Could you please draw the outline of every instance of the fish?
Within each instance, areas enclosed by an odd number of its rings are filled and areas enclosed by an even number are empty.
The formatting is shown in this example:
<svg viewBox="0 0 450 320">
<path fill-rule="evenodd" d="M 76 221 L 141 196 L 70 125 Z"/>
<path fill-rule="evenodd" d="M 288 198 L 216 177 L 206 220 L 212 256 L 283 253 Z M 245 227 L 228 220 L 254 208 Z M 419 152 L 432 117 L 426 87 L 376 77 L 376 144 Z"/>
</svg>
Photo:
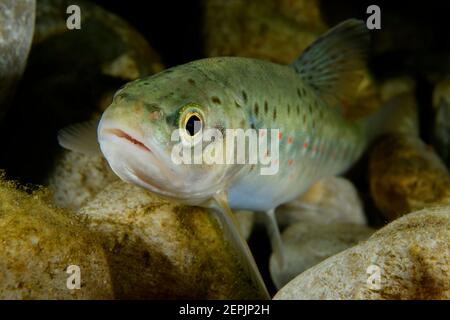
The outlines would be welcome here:
<svg viewBox="0 0 450 320">
<path fill-rule="evenodd" d="M 283 246 L 274 211 L 279 205 L 294 200 L 314 183 L 324 177 L 342 174 L 356 162 L 373 139 L 385 131 L 383 119 L 393 116 L 393 111 L 383 111 L 364 119 L 356 120 L 347 119 L 344 107 L 353 101 L 366 68 L 370 38 L 369 32 L 362 20 L 350 19 L 339 24 L 317 39 L 291 65 L 282 65 L 267 61 L 244 57 L 217 57 L 201 59 L 167 69 L 159 73 L 130 82 L 117 91 L 110 106 L 103 113 L 99 123 L 76 124 L 61 130 L 57 137 L 61 146 L 72 150 L 90 154 L 101 151 L 113 171 L 122 179 L 165 197 L 182 203 L 215 209 L 226 235 L 236 249 L 243 267 L 251 274 L 256 288 L 268 299 L 269 295 L 247 243 L 239 233 L 232 210 L 248 210 L 264 213 L 274 253 L 280 266 L 284 264 Z M 267 162 L 215 163 L 174 163 L 173 151 L 183 140 L 188 147 L 209 145 L 197 133 L 212 129 L 227 137 L 228 129 L 255 130 L 258 136 L 276 132 L 269 140 L 276 145 L 279 155 L 270 159 L 270 163 L 277 171 L 273 174 L 262 174 L 262 169 L 267 168 Z M 180 134 L 178 142 L 173 139 L 174 131 Z M 227 152 L 235 149 L 228 147 Z"/>
</svg>

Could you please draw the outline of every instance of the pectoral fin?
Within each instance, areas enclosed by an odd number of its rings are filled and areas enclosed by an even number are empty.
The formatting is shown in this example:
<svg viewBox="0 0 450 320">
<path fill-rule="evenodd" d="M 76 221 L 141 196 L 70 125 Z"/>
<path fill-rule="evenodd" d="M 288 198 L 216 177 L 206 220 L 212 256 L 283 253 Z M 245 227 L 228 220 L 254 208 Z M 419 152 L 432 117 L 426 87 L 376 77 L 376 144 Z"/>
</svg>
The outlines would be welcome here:
<svg viewBox="0 0 450 320">
<path fill-rule="evenodd" d="M 91 120 L 85 122 L 77 123 L 64 128 L 59 131 L 57 138 L 60 145 L 66 149 L 78 152 L 89 155 L 97 155 L 102 154 L 98 143 L 97 136 L 97 129 L 99 121 L 97 120 Z"/>
<path fill-rule="evenodd" d="M 221 192 L 214 197 L 210 204 L 210 207 L 218 211 L 217 217 L 223 228 L 225 238 L 230 241 L 231 246 L 233 247 L 238 255 L 238 259 L 246 273 L 251 279 L 258 293 L 258 298 L 270 299 L 270 297 L 264 282 L 255 261 L 246 241 L 241 234 L 235 217 L 228 205 L 227 196 L 225 192 Z"/>
</svg>

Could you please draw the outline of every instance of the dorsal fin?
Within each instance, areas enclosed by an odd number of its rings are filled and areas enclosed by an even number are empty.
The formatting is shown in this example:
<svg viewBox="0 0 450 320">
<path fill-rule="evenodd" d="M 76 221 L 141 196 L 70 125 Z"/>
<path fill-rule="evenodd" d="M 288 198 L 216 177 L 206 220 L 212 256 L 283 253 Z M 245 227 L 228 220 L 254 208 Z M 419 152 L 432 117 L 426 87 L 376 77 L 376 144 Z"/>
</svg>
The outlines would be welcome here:
<svg viewBox="0 0 450 320">
<path fill-rule="evenodd" d="M 82 153 L 89 155 L 97 155 L 101 153 L 97 138 L 97 129 L 99 121 L 97 120 L 91 120 L 85 122 L 77 123 L 66 127 L 60 130 L 57 137 L 59 144 L 63 147 L 70 150 Z"/>
<path fill-rule="evenodd" d="M 306 82 L 316 91 L 321 98 L 331 105 L 344 105 L 350 103 L 355 97 L 360 83 L 364 76 L 364 71 L 366 67 L 370 39 L 368 29 L 363 21 L 354 19 L 349 19 L 339 24 L 320 37 L 307 48 L 299 58 L 291 64 L 302 79 Z"/>
</svg>

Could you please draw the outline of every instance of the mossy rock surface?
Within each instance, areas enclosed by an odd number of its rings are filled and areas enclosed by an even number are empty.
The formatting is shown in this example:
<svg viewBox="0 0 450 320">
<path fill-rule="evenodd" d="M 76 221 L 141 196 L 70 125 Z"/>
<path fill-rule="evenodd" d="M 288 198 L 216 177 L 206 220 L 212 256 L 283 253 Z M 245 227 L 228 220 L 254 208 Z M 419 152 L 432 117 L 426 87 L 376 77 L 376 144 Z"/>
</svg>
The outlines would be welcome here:
<svg viewBox="0 0 450 320">
<path fill-rule="evenodd" d="M 42 190 L 30 193 L 17 189 L 15 184 L 1 180 L 0 186 L 0 299 L 113 299 L 113 293 L 107 258 L 98 238 L 89 233 L 80 220 L 71 213 L 56 208 L 48 204 L 48 194 Z M 67 268 L 72 265 L 77 265 L 80 269 L 81 289 L 68 289 L 67 282 L 71 274 L 67 272 Z"/>
</svg>

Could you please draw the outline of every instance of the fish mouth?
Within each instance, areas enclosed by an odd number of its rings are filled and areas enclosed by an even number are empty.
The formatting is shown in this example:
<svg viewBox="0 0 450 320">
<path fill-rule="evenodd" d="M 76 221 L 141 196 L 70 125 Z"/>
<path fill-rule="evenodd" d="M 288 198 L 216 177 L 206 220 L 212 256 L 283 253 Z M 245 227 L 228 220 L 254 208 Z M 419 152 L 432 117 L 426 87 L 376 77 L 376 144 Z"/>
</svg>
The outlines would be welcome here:
<svg viewBox="0 0 450 320">
<path fill-rule="evenodd" d="M 124 139 L 141 149 L 148 152 L 152 152 L 150 148 L 142 142 L 124 131 L 120 129 L 114 128 L 110 128 L 112 129 L 105 129 L 104 132 L 107 133 L 114 135 L 122 139 Z"/>
<path fill-rule="evenodd" d="M 165 159 L 158 148 L 150 148 L 148 144 L 137 138 L 138 133 L 132 134 L 116 127 L 110 127 L 101 129 L 102 135 L 117 138 L 123 143 L 144 153 L 139 156 L 139 152 L 137 158 L 145 157 L 145 165 L 132 162 L 133 157 L 129 157 L 128 149 L 121 147 L 118 149 L 122 157 L 123 162 L 125 165 L 121 167 L 123 171 L 117 171 L 112 167 L 116 174 L 123 179 L 126 176 L 132 177 L 138 180 L 140 185 L 145 188 L 162 195 L 169 195 L 170 193 L 163 182 L 159 181 L 158 176 L 161 180 L 161 173 L 168 181 L 175 181 L 176 177 L 176 174 L 168 164 L 167 159 Z M 152 170 L 150 175 L 142 169 L 151 162 L 158 172 Z M 124 172 L 125 170 L 125 176 L 123 176 Z"/>
</svg>

